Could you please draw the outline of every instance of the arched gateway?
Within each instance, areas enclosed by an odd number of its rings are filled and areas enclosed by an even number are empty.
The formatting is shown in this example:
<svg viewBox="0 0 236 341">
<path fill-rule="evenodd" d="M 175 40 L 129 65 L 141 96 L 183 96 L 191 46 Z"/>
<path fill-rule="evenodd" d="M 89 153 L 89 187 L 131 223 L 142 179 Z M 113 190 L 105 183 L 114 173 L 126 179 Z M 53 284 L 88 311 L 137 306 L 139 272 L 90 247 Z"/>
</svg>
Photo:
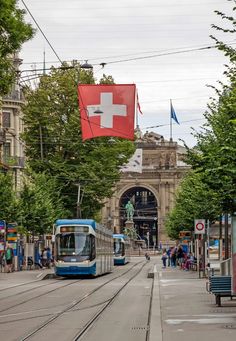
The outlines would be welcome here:
<svg viewBox="0 0 236 341">
<path fill-rule="evenodd" d="M 133 217 L 134 227 L 137 233 L 139 238 L 146 241 L 147 246 L 154 246 L 158 245 L 158 234 L 157 223 L 158 219 L 157 200 L 154 194 L 150 189 L 144 187 L 136 186 L 125 191 L 122 195 L 120 199 L 119 209 L 120 213 L 120 226 L 124 226 L 127 219 L 126 214 L 125 206 L 129 200 L 133 205 L 134 209 L 134 213 Z"/>
<path fill-rule="evenodd" d="M 167 215 L 173 206 L 174 200 L 174 195 L 180 181 L 189 168 L 183 161 L 185 152 L 184 148 L 171 140 L 167 141 L 160 135 L 153 133 L 147 133 L 136 141 L 136 152 L 128 164 L 121 169 L 122 175 L 114 190 L 114 194 L 111 198 L 107 198 L 102 213 L 102 217 L 103 223 L 107 224 L 117 233 L 122 232 L 125 226 L 126 217 L 125 214 L 125 205 L 130 199 L 135 209 L 133 219 L 136 232 L 151 245 L 156 246 L 160 241 L 164 242 L 168 240 L 165 228 L 165 220 Z"/>
</svg>

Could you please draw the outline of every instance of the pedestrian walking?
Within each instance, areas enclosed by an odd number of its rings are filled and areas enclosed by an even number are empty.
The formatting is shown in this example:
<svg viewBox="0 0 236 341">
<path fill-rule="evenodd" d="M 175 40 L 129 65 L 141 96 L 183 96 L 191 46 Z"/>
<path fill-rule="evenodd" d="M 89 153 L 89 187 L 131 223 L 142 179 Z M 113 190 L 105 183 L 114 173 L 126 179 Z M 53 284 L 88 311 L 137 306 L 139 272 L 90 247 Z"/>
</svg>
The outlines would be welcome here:
<svg viewBox="0 0 236 341">
<path fill-rule="evenodd" d="M 35 266 L 40 267 L 41 270 L 43 267 L 40 254 L 39 250 L 37 248 L 35 255 Z"/>
<path fill-rule="evenodd" d="M 6 268 L 6 272 L 9 273 L 13 271 L 13 264 L 14 254 L 12 248 L 8 245 L 7 244 L 7 248 L 5 252 Z"/>
<path fill-rule="evenodd" d="M 0 254 L 0 266 L 1 272 L 3 272 L 5 267 L 5 256 L 4 251 L 1 251 Z"/>
<path fill-rule="evenodd" d="M 181 269 L 182 265 L 182 264 L 184 260 L 184 252 L 182 246 L 180 245 L 177 250 L 177 262 Z"/>
<path fill-rule="evenodd" d="M 162 259 L 163 267 L 161 268 L 166 268 L 166 264 L 168 256 L 167 255 L 166 249 L 164 247 L 162 254 Z"/>
<path fill-rule="evenodd" d="M 168 267 L 170 267 L 171 261 L 171 247 L 169 247 L 167 251 L 167 255 L 168 263 L 167 262 Z"/>
<path fill-rule="evenodd" d="M 42 264 L 45 269 L 47 266 L 47 250 L 48 249 L 44 248 L 42 254 Z"/>
<path fill-rule="evenodd" d="M 47 249 L 47 267 L 50 268 L 51 268 L 51 260 L 52 256 L 51 255 L 51 251 L 49 247 Z"/>
<path fill-rule="evenodd" d="M 176 255 L 177 251 L 176 247 L 173 247 L 171 250 L 170 258 L 171 262 L 171 267 L 176 267 Z"/>
</svg>

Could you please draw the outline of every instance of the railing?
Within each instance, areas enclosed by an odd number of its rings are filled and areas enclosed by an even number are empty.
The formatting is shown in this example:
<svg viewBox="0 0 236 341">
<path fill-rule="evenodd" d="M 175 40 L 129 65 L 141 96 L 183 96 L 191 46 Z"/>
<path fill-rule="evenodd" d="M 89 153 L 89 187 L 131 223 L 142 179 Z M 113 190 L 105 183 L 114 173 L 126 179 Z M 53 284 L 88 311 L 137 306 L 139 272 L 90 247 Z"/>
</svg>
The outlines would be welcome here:
<svg viewBox="0 0 236 341">
<path fill-rule="evenodd" d="M 9 100 L 24 101 L 24 97 L 22 91 L 17 90 L 13 90 L 12 92 L 8 94 L 3 97 L 3 100 Z"/>
</svg>

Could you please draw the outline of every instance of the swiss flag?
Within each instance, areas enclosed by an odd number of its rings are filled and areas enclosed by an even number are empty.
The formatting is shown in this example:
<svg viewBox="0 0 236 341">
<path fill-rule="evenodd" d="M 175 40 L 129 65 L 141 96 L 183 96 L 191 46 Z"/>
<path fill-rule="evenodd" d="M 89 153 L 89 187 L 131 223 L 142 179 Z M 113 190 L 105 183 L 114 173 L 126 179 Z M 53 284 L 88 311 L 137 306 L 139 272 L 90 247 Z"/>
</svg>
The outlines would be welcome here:
<svg viewBox="0 0 236 341">
<path fill-rule="evenodd" d="M 78 86 L 78 92 L 80 112 L 82 132 L 82 139 L 84 140 L 100 136 L 114 136 L 132 140 L 134 139 L 134 124 L 135 102 L 135 95 L 136 89 L 134 84 L 99 85 L 83 84 Z"/>
</svg>

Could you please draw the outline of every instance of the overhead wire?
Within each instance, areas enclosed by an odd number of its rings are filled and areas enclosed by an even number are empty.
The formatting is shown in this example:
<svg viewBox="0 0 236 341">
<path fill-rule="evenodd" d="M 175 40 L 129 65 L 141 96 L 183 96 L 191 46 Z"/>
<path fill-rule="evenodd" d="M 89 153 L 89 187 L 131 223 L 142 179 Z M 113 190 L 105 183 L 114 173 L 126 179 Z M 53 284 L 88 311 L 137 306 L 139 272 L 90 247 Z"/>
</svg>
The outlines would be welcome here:
<svg viewBox="0 0 236 341">
<path fill-rule="evenodd" d="M 61 63 L 61 64 L 63 63 L 59 56 L 50 42 L 41 28 L 33 15 L 26 4 L 24 0 L 21 0 L 21 1 L 29 14 L 36 25 L 40 31 L 46 41 L 54 53 L 57 58 Z"/>
<path fill-rule="evenodd" d="M 176 54 L 185 53 L 196 51 L 207 50 L 207 49 L 216 48 L 216 45 L 211 45 L 213 46 L 208 46 L 204 47 L 194 48 L 178 51 L 168 52 L 156 54 L 149 56 L 143 56 L 132 58 L 117 60 L 104 63 L 96 64 L 94 65 L 102 65 L 102 66 L 101 70 L 105 65 L 110 64 L 125 62 L 143 59 L 152 58 Z M 63 63 L 61 59 L 52 45 L 41 28 L 37 21 L 29 9 L 24 0 L 21 0 L 23 4 L 33 20 L 36 25 L 52 50 L 61 64 Z M 89 121 L 91 131 L 92 129 L 91 124 L 92 124 L 103 127 L 101 125 L 90 121 L 89 119 L 84 119 L 83 117 L 84 120 Z M 29 76 L 27 81 L 28 81 L 39 78 L 41 76 L 39 75 L 34 76 L 36 77 L 29 78 Z M 35 70 L 23 70 L 26 71 L 31 72 L 35 72 Z M 45 69 L 38 69 L 38 71 L 43 70 Z M 165 126 L 163 125 L 158 125 L 161 126 Z M 145 129 L 149 129 L 147 128 L 142 128 Z M 156 127 L 158 126 L 154 126 L 152 127 Z M 84 107 L 83 103 L 82 104 Z"/>
</svg>

